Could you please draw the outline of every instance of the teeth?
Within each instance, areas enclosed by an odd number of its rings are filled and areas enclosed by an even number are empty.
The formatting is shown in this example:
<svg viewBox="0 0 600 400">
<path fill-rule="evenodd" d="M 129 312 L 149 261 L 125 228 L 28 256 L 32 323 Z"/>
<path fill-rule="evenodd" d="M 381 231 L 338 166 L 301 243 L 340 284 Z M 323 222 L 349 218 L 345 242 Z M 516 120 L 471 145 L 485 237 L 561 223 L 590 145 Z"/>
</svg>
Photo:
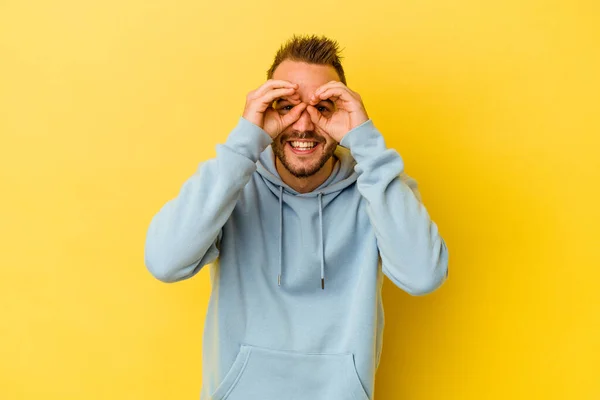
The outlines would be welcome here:
<svg viewBox="0 0 600 400">
<path fill-rule="evenodd" d="M 306 142 L 296 141 L 292 141 L 291 144 L 294 148 L 307 149 L 313 148 L 317 144 L 314 142 Z"/>
</svg>

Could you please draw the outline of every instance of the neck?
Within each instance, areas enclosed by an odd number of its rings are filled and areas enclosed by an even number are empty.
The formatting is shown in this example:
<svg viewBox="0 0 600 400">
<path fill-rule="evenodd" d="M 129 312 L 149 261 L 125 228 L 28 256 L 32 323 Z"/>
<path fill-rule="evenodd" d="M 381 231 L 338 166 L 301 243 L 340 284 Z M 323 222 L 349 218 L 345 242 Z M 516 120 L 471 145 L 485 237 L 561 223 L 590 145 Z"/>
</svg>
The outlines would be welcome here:
<svg viewBox="0 0 600 400">
<path fill-rule="evenodd" d="M 332 173 L 335 160 L 335 156 L 331 156 L 319 171 L 309 177 L 299 178 L 289 172 L 276 156 L 275 159 L 275 164 L 277 171 L 283 182 L 295 190 L 300 193 L 307 193 L 312 191 L 321 185 Z"/>
</svg>

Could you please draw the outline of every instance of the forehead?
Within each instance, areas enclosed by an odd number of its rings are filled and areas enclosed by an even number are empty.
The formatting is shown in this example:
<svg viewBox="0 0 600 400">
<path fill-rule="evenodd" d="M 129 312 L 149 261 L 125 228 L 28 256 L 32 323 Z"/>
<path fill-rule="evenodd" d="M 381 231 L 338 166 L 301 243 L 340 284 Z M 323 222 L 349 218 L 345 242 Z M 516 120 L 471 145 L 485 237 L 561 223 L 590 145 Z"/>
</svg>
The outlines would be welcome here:
<svg viewBox="0 0 600 400">
<path fill-rule="evenodd" d="M 328 65 L 321 65 L 311 64 L 289 60 L 285 60 L 276 68 L 273 74 L 273 79 L 278 80 L 286 80 L 299 85 L 298 91 L 302 94 L 311 94 L 319 87 L 331 81 L 340 81 L 338 74 L 332 66 Z"/>
</svg>

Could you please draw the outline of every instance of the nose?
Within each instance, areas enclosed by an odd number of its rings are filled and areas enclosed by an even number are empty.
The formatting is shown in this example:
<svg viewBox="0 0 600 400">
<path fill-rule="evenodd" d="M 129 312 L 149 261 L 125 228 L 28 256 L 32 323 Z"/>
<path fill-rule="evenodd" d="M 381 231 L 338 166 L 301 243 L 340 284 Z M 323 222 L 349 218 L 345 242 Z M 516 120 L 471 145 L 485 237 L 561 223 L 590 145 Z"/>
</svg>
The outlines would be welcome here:
<svg viewBox="0 0 600 400">
<path fill-rule="evenodd" d="M 313 131 L 314 129 L 314 125 L 310 117 L 310 114 L 305 110 L 304 110 L 298 120 L 293 124 L 292 125 L 292 129 L 301 132 Z"/>
</svg>

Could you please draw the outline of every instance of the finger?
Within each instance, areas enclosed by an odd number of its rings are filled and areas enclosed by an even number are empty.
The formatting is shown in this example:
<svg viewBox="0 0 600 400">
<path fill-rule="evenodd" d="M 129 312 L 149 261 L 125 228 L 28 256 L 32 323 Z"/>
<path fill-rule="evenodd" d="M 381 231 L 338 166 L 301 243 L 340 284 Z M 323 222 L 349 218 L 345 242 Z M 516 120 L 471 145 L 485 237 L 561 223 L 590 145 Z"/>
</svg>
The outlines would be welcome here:
<svg viewBox="0 0 600 400">
<path fill-rule="evenodd" d="M 297 89 L 298 85 L 294 83 L 288 81 L 282 80 L 269 80 L 258 88 L 256 92 L 256 96 L 259 97 L 263 96 L 264 94 L 273 89 L 286 88 L 293 88 Z"/>
<path fill-rule="evenodd" d="M 322 91 L 328 88 L 335 86 L 340 86 L 345 87 L 345 86 L 341 81 L 337 81 L 333 80 L 321 85 L 318 89 L 317 87 L 317 91 Z"/>
<path fill-rule="evenodd" d="M 294 107 L 286 114 L 282 117 L 282 122 L 284 126 L 283 130 L 284 129 L 285 129 L 299 119 L 303 111 L 307 108 L 307 104 L 303 102 L 301 103 L 300 103 Z"/>
<path fill-rule="evenodd" d="M 300 98 L 300 93 L 296 92 L 289 96 L 284 96 L 280 98 L 276 98 L 272 103 L 271 105 L 274 109 L 276 106 L 275 102 L 279 100 L 288 102 L 292 105 L 297 105 L 302 102 Z"/>
<path fill-rule="evenodd" d="M 341 82 L 337 81 L 331 81 L 321 86 L 315 90 L 315 95 L 317 96 L 321 93 L 329 89 L 337 87 L 340 88 L 346 89 L 350 91 L 350 89 L 345 85 Z"/>
<path fill-rule="evenodd" d="M 261 103 L 271 105 L 271 103 L 277 99 L 283 97 L 290 96 L 295 92 L 295 88 L 282 88 L 278 89 L 274 89 L 264 94 L 260 99 Z"/>
<path fill-rule="evenodd" d="M 334 87 L 326 90 L 315 96 L 315 98 L 310 102 L 315 104 L 323 100 L 333 98 L 340 98 L 342 101 L 349 102 L 354 100 L 354 98 L 350 92 L 344 88 Z"/>
<path fill-rule="evenodd" d="M 324 130 L 326 119 L 317 109 L 310 105 L 307 106 L 307 111 L 309 114 L 312 122 Z"/>
<path fill-rule="evenodd" d="M 283 100 L 288 101 L 294 105 L 296 105 L 302 102 L 300 96 L 300 95 L 297 91 L 291 95 L 284 98 Z"/>
</svg>

